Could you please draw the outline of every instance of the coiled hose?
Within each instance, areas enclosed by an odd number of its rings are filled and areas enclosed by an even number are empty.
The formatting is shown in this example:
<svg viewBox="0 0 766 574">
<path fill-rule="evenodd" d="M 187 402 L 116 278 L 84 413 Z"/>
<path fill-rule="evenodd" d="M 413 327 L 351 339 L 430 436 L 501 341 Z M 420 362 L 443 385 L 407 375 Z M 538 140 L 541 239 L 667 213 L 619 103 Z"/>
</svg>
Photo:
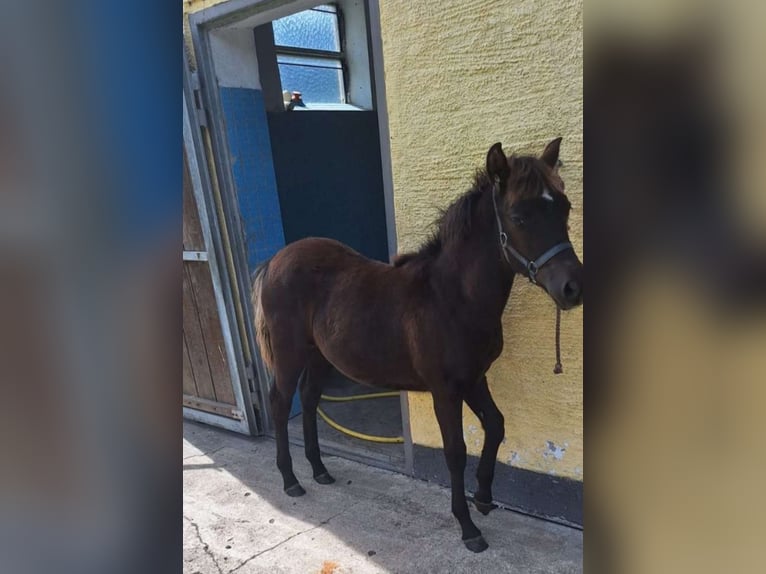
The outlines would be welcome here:
<svg viewBox="0 0 766 574">
<path fill-rule="evenodd" d="M 355 431 L 341 425 L 329 417 L 321 408 L 317 408 L 317 412 L 324 421 L 330 426 L 336 430 L 349 436 L 362 440 L 379 443 L 398 444 L 402 444 L 404 441 L 403 437 L 385 437 L 370 435 Z M 385 392 L 364 394 L 348 396 L 341 396 L 321 395 L 321 399 L 331 402 L 346 402 L 371 399 L 395 397 L 399 396 L 399 392 L 393 391 Z"/>
</svg>

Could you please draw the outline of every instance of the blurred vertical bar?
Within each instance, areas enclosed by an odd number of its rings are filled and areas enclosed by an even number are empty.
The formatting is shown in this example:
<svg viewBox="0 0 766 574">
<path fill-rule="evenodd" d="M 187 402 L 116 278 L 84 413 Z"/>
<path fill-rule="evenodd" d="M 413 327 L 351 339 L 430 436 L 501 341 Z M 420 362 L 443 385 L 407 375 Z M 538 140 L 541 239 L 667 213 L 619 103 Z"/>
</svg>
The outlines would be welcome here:
<svg viewBox="0 0 766 574">
<path fill-rule="evenodd" d="M 763 407 L 766 403 L 766 218 L 763 171 L 766 146 L 763 4 L 754 2 L 701 2 L 654 0 L 611 2 L 585 1 L 585 172 L 589 299 L 586 309 L 586 456 L 590 459 L 586 492 L 586 529 L 594 542 L 586 545 L 586 572 L 686 573 L 766 571 L 763 555 L 766 467 Z"/>
<path fill-rule="evenodd" d="M 94 1 L 5 3 L 0 21 L 0 266 L 0 377 L 4 394 L 0 404 L 2 471 L 0 475 L 0 572 L 164 572 L 181 570 L 180 418 L 181 184 L 181 5 L 148 1 L 112 2 Z"/>
</svg>

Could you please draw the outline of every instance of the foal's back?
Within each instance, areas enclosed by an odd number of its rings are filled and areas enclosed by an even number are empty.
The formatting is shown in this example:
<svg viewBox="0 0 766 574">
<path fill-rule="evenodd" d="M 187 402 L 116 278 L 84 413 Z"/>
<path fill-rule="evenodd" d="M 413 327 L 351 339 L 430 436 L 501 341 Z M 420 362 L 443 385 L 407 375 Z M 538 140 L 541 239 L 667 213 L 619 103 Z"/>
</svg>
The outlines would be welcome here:
<svg viewBox="0 0 766 574">
<path fill-rule="evenodd" d="M 312 237 L 300 240 L 290 244 L 278 252 L 269 263 L 268 278 L 268 293 L 264 294 L 267 307 L 282 301 L 294 300 L 302 306 L 307 302 L 315 309 L 330 302 L 339 292 L 350 298 L 346 303 L 353 303 L 355 298 L 366 293 L 367 298 L 377 293 L 382 283 L 392 281 L 392 266 L 375 261 L 365 257 L 346 245 L 333 239 Z"/>
</svg>

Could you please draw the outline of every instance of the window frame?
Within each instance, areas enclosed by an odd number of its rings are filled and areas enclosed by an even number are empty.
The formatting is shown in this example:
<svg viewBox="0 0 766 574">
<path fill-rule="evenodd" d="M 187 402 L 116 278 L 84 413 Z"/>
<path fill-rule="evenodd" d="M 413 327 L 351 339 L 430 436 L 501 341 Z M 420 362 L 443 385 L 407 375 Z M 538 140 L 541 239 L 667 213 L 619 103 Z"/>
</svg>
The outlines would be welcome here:
<svg viewBox="0 0 766 574">
<path fill-rule="evenodd" d="M 348 87 L 349 83 L 348 72 L 348 66 L 346 58 L 346 42 L 343 13 L 339 4 L 331 2 L 293 13 L 297 14 L 309 10 L 317 11 L 320 6 L 325 5 L 334 6 L 337 25 L 338 39 L 340 50 L 336 51 L 280 45 L 274 40 L 274 48 L 277 61 L 277 68 L 279 68 L 279 55 L 316 58 L 340 63 L 340 69 L 342 82 L 341 91 L 342 100 L 339 104 L 349 105 L 349 94 Z M 324 104 L 334 104 L 334 102 L 315 102 L 314 105 L 320 106 Z M 281 84 L 282 80 L 280 71 L 279 78 L 281 91 L 285 89 Z"/>
</svg>

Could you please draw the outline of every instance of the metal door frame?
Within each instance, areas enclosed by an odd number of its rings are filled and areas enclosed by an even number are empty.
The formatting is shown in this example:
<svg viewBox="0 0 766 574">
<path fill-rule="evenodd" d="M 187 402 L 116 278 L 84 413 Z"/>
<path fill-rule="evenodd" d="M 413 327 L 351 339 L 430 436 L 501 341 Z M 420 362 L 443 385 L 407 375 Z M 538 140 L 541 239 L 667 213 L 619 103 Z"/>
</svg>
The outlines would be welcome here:
<svg viewBox="0 0 766 574">
<path fill-rule="evenodd" d="M 197 116 L 191 74 L 184 58 L 183 67 L 183 143 L 186 150 L 191 181 L 205 246 L 204 254 L 197 253 L 192 260 L 206 260 L 210 270 L 216 304 L 221 326 L 237 410 L 241 416 L 239 420 L 183 406 L 183 418 L 212 425 L 243 434 L 252 435 L 261 433 L 253 404 L 239 338 L 233 334 L 238 332 L 233 306 L 228 276 L 219 262 L 225 260 L 221 238 L 212 192 L 210 176 Z"/>
</svg>

